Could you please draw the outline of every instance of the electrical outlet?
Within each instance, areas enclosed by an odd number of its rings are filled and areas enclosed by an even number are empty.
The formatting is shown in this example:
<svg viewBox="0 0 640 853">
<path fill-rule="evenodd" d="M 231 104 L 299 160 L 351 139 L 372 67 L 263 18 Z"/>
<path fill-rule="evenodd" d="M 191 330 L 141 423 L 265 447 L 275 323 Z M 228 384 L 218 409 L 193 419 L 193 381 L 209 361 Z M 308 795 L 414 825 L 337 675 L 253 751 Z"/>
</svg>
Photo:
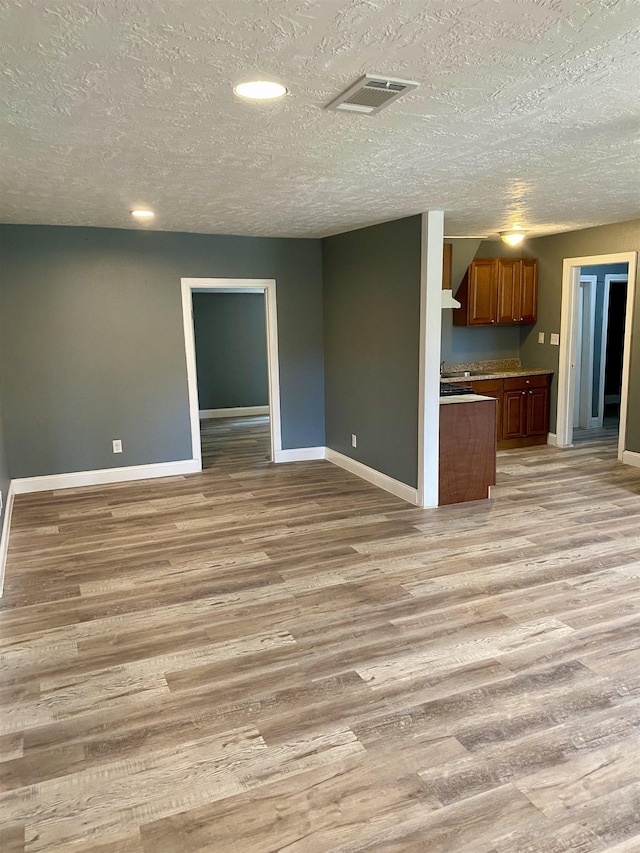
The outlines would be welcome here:
<svg viewBox="0 0 640 853">
<path fill-rule="evenodd" d="M 559 346 L 559 334 L 553 332 L 550 336 L 550 344 L 552 345 Z"/>
<path fill-rule="evenodd" d="M 545 333 L 543 332 L 539 332 L 538 335 L 538 343 L 540 344 L 544 344 L 545 342 Z"/>
<path fill-rule="evenodd" d="M 122 453 L 122 440 L 118 439 L 112 441 L 113 448 L 113 452 L 114 454 L 118 453 Z"/>
<path fill-rule="evenodd" d="M 353 448 L 356 448 L 357 446 L 357 438 L 356 434 L 352 434 L 351 437 L 351 444 Z"/>
</svg>

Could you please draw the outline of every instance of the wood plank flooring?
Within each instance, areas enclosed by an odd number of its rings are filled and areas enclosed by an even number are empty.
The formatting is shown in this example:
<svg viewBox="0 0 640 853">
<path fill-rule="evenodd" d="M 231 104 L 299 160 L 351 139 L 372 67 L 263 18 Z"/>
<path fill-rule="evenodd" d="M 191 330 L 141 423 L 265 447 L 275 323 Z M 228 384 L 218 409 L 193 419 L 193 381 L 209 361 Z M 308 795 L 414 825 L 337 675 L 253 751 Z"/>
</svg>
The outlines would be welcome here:
<svg viewBox="0 0 640 853">
<path fill-rule="evenodd" d="M 15 502 L 5 593 L 0 603 L 0 850 L 120 853 L 356 853 L 586 853 L 640 852 L 640 472 L 615 461 L 615 434 L 605 430 L 581 437 L 574 450 L 538 447 L 502 452 L 492 501 L 421 511 L 325 462 L 270 465 L 267 419 L 207 422 L 202 426 L 208 470 L 193 476 L 21 496 Z"/>
</svg>

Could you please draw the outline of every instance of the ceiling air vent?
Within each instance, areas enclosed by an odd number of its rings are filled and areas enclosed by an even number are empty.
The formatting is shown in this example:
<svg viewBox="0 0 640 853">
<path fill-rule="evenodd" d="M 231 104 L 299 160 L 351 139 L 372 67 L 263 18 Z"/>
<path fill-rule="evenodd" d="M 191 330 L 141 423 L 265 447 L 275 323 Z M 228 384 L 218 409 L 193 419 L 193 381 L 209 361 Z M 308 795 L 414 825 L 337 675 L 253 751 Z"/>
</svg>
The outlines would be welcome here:
<svg viewBox="0 0 640 853">
<path fill-rule="evenodd" d="M 328 105 L 326 109 L 354 112 L 369 115 L 374 115 L 407 92 L 416 88 L 420 84 L 416 82 L 384 77 L 379 75 L 371 75 L 367 74 Z"/>
</svg>

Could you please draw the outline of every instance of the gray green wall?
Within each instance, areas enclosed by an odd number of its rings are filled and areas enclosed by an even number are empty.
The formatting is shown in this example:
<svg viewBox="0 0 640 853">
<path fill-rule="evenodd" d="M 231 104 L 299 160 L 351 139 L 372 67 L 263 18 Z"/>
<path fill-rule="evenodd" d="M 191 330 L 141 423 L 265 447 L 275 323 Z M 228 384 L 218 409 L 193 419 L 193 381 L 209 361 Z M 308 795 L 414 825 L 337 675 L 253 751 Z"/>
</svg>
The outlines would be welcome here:
<svg viewBox="0 0 640 853">
<path fill-rule="evenodd" d="M 48 226 L 1 226 L 2 310 L 0 321 L 0 357 L 7 452 L 12 478 L 179 460 L 192 457 L 181 307 L 180 277 L 276 278 L 278 318 L 283 448 L 324 445 L 322 337 L 322 274 L 320 241 L 257 238 L 144 231 Z M 113 438 L 123 439 L 123 454 L 113 455 L 110 447 Z"/>
<path fill-rule="evenodd" d="M 560 330 L 562 271 L 564 258 L 583 257 L 621 252 L 640 252 L 640 218 L 632 221 L 569 232 L 528 240 L 528 255 L 539 259 L 539 287 L 538 322 L 533 326 L 521 327 L 521 357 L 524 365 L 550 368 L 557 373 L 559 358 L 559 348 L 548 344 L 549 334 Z M 627 448 L 640 453 L 640 287 L 637 287 L 632 340 L 631 369 L 629 395 L 629 415 L 627 425 Z M 556 432 L 557 384 L 555 380 L 552 384 L 551 415 L 551 431 Z M 547 343 L 541 345 L 537 343 L 538 331 L 545 331 Z"/>
<path fill-rule="evenodd" d="M 233 294 L 193 293 L 193 309 L 199 404 L 200 409 L 212 409 L 268 405 L 268 381 L 265 306 L 264 294 Z"/>
<path fill-rule="evenodd" d="M 9 470 L 5 444 L 3 411 L 1 395 L 0 398 L 0 492 L 2 495 L 2 510 L 0 513 L 0 532 L 2 529 L 2 524 L 4 517 L 10 480 L 10 472 Z"/>
<path fill-rule="evenodd" d="M 416 216 L 323 239 L 326 442 L 327 446 L 413 487 L 417 485 L 417 462 L 421 216 Z M 358 448 L 351 448 L 351 433 L 357 434 Z"/>
</svg>

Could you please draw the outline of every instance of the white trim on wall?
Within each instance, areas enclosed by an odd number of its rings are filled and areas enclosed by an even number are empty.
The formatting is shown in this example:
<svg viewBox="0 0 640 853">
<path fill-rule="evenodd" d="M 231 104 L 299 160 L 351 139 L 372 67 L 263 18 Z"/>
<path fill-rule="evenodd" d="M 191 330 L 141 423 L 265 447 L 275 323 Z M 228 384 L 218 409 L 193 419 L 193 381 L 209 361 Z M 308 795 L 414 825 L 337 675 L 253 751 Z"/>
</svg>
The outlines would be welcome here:
<svg viewBox="0 0 640 853">
<path fill-rule="evenodd" d="M 624 450 L 622 457 L 622 462 L 629 465 L 635 466 L 640 468 L 640 453 L 632 451 Z"/>
<path fill-rule="evenodd" d="M 548 433 L 547 438 L 547 444 L 553 446 L 558 446 L 558 443 L 557 434 L 553 433 Z"/>
<path fill-rule="evenodd" d="M 169 462 L 65 473 L 59 474 L 38 476 L 14 479 L 11 484 L 15 494 L 20 494 L 123 482 L 164 477 L 168 477 L 196 473 L 201 470 L 200 460 L 190 459 Z"/>
<path fill-rule="evenodd" d="M 9 544 L 11 521 L 14 499 L 14 488 L 12 482 L 9 487 L 6 499 L 2 526 L 2 530 L 0 536 L 0 598 L 4 590 L 4 583 L 6 562 Z"/>
<path fill-rule="evenodd" d="M 275 463 L 282 463 L 303 461 L 324 460 L 326 457 L 326 449 L 323 445 L 318 447 L 313 447 L 286 449 L 276 452 Z"/>
<path fill-rule="evenodd" d="M 439 449 L 439 392 L 441 349 L 443 247 L 444 235 L 444 211 L 431 211 L 422 214 L 421 252 L 420 317 L 418 438 L 418 487 L 416 491 L 416 500 L 407 497 L 403 498 L 422 507 L 438 507 Z"/>
<path fill-rule="evenodd" d="M 326 448 L 326 459 L 333 464 L 410 503 L 418 506 L 418 493 L 416 489 L 405 484 L 330 448 Z"/>
<path fill-rule="evenodd" d="M 267 342 L 269 401 L 272 461 L 276 461 L 276 454 L 282 450 L 280 408 L 280 392 L 276 292 L 276 280 L 270 279 L 181 278 L 183 317 L 183 323 L 189 399 L 189 411 L 191 426 L 192 450 L 194 459 L 198 460 L 201 469 L 202 456 L 200 434 L 200 423 L 195 352 L 195 337 L 193 319 L 193 291 L 236 293 L 249 292 L 263 292 L 265 296 L 265 311 Z"/>
<path fill-rule="evenodd" d="M 263 406 L 235 407 L 199 410 L 199 420 L 210 419 L 261 416 L 269 414 L 269 405 Z"/>
<path fill-rule="evenodd" d="M 556 433 L 559 447 L 571 447 L 573 438 L 573 411 L 575 392 L 575 369 L 577 346 L 577 302 L 581 267 L 586 266 L 624 263 L 628 264 L 628 278 L 621 401 L 618 452 L 618 460 L 624 461 L 627 419 L 628 415 L 628 398 L 631 352 L 631 342 L 634 316 L 637 252 L 621 253 L 563 259 L 563 266 L 558 383 L 557 418 Z"/>
</svg>

